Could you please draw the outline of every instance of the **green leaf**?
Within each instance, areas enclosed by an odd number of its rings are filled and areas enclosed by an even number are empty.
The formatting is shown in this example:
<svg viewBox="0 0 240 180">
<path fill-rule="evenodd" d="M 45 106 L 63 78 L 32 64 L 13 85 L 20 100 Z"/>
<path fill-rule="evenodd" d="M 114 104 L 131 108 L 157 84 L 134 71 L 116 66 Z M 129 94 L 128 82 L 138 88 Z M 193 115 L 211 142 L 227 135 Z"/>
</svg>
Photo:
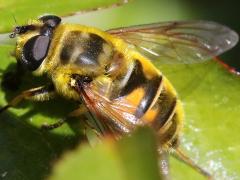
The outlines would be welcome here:
<svg viewBox="0 0 240 180">
<path fill-rule="evenodd" d="M 117 145 L 117 149 L 120 155 L 122 163 L 124 166 L 126 172 L 125 173 L 127 177 L 128 180 L 147 180 L 145 179 L 158 180 L 159 178 L 158 159 L 158 155 L 156 141 L 152 131 L 151 133 L 146 127 L 145 129 L 141 129 L 137 132 L 131 137 L 125 138 L 118 142 Z"/>
<path fill-rule="evenodd" d="M 239 125 L 238 121 L 240 105 L 239 103 L 240 99 L 238 92 L 240 88 L 239 78 L 231 74 L 222 67 L 215 61 L 211 61 L 203 64 L 183 66 L 167 67 L 162 67 L 165 73 L 178 90 L 180 97 L 182 100 L 185 110 L 185 124 L 182 147 L 187 151 L 189 156 L 196 160 L 199 164 L 217 177 L 217 179 L 225 179 L 238 177 L 239 168 L 236 164 L 240 163 L 238 157 L 239 147 L 238 143 L 239 139 L 238 129 Z M 177 177 L 181 176 L 184 165 L 174 160 L 172 164 Z M 190 169 L 188 171 L 189 178 L 202 178 L 196 173 Z"/>
<path fill-rule="evenodd" d="M 155 142 L 155 137 L 152 131 L 147 128 L 143 128 L 134 133 L 131 137 L 126 137 L 118 142 L 110 140 L 105 139 L 104 143 L 100 144 L 93 148 L 89 147 L 89 145 L 81 146 L 76 150 L 66 154 L 57 164 L 54 169 L 53 174 L 50 180 L 63 180 L 67 178 L 73 180 L 83 179 L 86 180 L 97 180 L 101 179 L 108 180 L 144 180 L 149 179 L 154 180 L 158 180 L 160 179 L 157 160 L 157 150 Z"/>
<path fill-rule="evenodd" d="M 5 1 L 7 0 L 2 0 L 0 6 L 0 32 L 8 32 L 16 25 L 15 22 L 14 18 L 16 18 L 17 23 L 20 24 L 26 24 L 27 21 L 32 18 L 32 19 L 37 17 L 43 14 L 52 14 L 65 15 L 80 11 L 81 10 L 91 9 L 99 7 L 108 6 L 114 3 L 117 3 L 121 1 L 117 0 L 92 0 L 84 1 L 74 0 L 62 1 L 54 0 L 48 1 L 50 0 L 43 0 L 38 2 L 31 0 L 11 0 Z"/>
</svg>

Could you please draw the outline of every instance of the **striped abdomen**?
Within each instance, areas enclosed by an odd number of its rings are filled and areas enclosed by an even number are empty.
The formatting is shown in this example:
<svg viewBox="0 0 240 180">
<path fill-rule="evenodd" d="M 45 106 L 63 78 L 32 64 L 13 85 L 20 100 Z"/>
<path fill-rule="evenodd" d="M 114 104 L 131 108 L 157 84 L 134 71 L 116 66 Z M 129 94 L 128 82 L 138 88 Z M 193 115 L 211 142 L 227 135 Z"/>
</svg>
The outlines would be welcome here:
<svg viewBox="0 0 240 180">
<path fill-rule="evenodd" d="M 151 74 L 149 77 L 144 70 L 142 62 L 138 60 L 134 60 L 133 68 L 129 67 L 131 73 L 128 72 L 128 77 L 127 82 L 125 79 L 124 85 L 118 94 L 118 98 L 121 97 L 130 104 L 136 106 L 135 112 L 133 113 L 138 121 L 132 122 L 129 122 L 127 118 L 128 124 L 129 129 L 135 128 L 133 126 L 137 124 L 139 125 L 143 125 L 147 124 L 151 126 L 158 132 L 160 144 L 165 148 L 171 147 L 175 145 L 178 139 L 179 130 L 181 129 L 182 125 L 182 114 L 181 105 L 178 99 L 175 91 L 172 86 L 166 78 L 153 68 Z"/>
</svg>

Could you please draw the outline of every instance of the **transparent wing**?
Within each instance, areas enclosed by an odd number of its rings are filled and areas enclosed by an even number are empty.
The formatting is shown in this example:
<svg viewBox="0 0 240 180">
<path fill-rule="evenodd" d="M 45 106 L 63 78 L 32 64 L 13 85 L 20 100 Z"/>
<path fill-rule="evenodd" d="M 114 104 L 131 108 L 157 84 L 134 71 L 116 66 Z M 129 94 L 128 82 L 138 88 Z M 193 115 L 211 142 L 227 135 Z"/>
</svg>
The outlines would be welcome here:
<svg viewBox="0 0 240 180">
<path fill-rule="evenodd" d="M 94 89 L 99 89 L 99 87 L 97 87 L 85 86 L 81 92 L 80 92 L 84 102 L 90 111 L 91 112 L 97 117 L 97 119 L 101 121 L 101 123 L 108 127 L 107 129 L 112 129 L 115 134 L 117 132 L 121 134 L 124 133 L 128 133 L 134 126 L 134 125 L 139 123 L 139 119 L 134 115 L 134 111 L 135 113 L 137 108 L 134 104 L 122 97 L 111 100 L 110 100 L 100 93 L 99 94 L 100 91 Z"/>
<path fill-rule="evenodd" d="M 106 31 L 123 39 L 128 43 L 135 45 L 135 46 L 138 51 L 152 60 L 158 59 L 163 63 L 197 63 L 202 62 L 211 58 L 219 55 L 235 46 L 238 41 L 238 36 L 236 32 L 225 26 L 214 22 L 204 21 L 178 21 L 174 22 L 167 22 L 145 25 L 135 26 L 124 28 L 113 29 Z"/>
</svg>

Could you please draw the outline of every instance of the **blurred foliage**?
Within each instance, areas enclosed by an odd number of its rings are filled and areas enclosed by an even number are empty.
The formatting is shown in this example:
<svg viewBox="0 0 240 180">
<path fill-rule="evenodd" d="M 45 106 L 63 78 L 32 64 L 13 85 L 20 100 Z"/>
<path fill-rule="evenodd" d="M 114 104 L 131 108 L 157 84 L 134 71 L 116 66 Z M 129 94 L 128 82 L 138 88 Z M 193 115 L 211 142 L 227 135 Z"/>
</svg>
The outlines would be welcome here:
<svg viewBox="0 0 240 180">
<path fill-rule="evenodd" d="M 16 18 L 17 23 L 21 24 L 25 24 L 30 18 L 35 18 L 43 14 L 48 13 L 62 15 L 73 14 L 71 13 L 77 12 L 81 10 L 91 9 L 104 6 L 108 6 L 114 3 L 121 2 L 118 0 L 107 0 L 103 1 L 99 0 L 95 0 L 81 1 L 81 3 L 77 0 L 60 1 L 56 0 L 50 0 L 52 1 L 44 0 L 40 1 L 26 0 L 11 0 L 5 1 L 7 0 L 1 0 L 0 3 L 0 32 L 9 32 L 16 24 L 14 18 Z"/>
<path fill-rule="evenodd" d="M 158 160 L 157 149 L 155 142 L 155 137 L 153 133 L 147 128 L 141 128 L 130 137 L 126 137 L 117 142 L 116 142 L 111 139 L 105 139 L 104 144 L 99 144 L 93 148 L 89 147 L 88 145 L 82 146 L 76 150 L 66 154 L 57 164 L 54 169 L 53 175 L 49 180 L 65 180 L 67 176 L 67 178 L 73 180 L 83 179 L 86 180 L 97 180 L 101 179 L 108 180 L 144 180 L 148 179 L 155 180 L 160 180 L 157 158 Z"/>
<path fill-rule="evenodd" d="M 240 165 L 239 154 L 240 150 L 239 137 L 240 96 L 238 94 L 240 87 L 239 78 L 231 74 L 214 61 L 210 61 L 203 64 L 195 65 L 161 66 L 155 62 L 160 69 L 171 81 L 176 88 L 183 102 L 186 111 L 185 126 L 182 141 L 182 147 L 190 156 L 216 176 L 216 179 L 239 179 L 240 175 L 239 163 Z M 62 127 L 50 132 L 43 132 L 39 128 L 43 122 L 52 123 L 63 117 L 69 112 L 77 107 L 76 103 L 65 100 L 60 97 L 53 101 L 41 103 L 24 102 L 18 108 L 14 108 L 0 115 L 0 177 L 6 179 L 25 179 L 44 179 L 50 175 L 53 164 L 66 152 L 74 148 L 86 140 L 82 133 L 81 120 L 74 119 Z M 152 0 L 147 1 L 137 0 L 122 7 L 69 18 L 65 18 L 65 21 L 78 22 L 85 24 L 91 24 L 105 29 L 114 27 L 163 21 L 185 19 L 201 19 L 214 20 L 229 25 L 240 32 L 239 23 L 235 22 L 235 16 L 231 15 L 236 11 L 237 3 L 220 2 L 216 4 L 203 1 L 199 2 L 172 0 L 174 1 Z M 60 160 L 55 171 L 56 178 L 60 173 L 69 173 L 74 176 L 89 175 L 97 174 L 107 178 L 106 169 L 119 177 L 138 178 L 138 172 L 143 177 L 150 176 L 157 177 L 155 169 L 154 150 L 148 137 L 141 133 L 135 136 L 136 140 L 123 140 L 117 144 L 109 140 L 104 144 L 91 149 L 85 145 L 70 153 Z M 38 4 L 34 1 L 6 1 L 0 0 L 0 31 L 10 31 L 14 23 L 12 15 L 16 16 L 18 23 L 24 23 L 28 17 L 33 18 L 43 13 L 50 13 L 65 14 L 65 10 L 72 13 L 65 4 L 67 2 L 52 2 Z M 5 89 L 1 86 L 0 97 L 0 106 L 5 104 L 16 95 L 23 90 L 45 84 L 46 78 L 33 77 L 29 74 L 26 74 L 18 90 L 12 91 Z M 172 179 L 203 179 L 200 175 L 185 165 L 171 158 L 170 164 Z M 15 60 L 10 56 L 13 46 L 0 46 L 0 68 L 1 78 L 7 72 L 11 72 L 16 66 Z M 74 8 L 81 9 L 96 7 L 102 4 L 116 2 L 95 0 L 76 3 Z M 239 59 L 239 50 L 229 51 L 225 59 L 234 62 Z M 148 156 L 141 149 L 149 140 L 148 154 L 153 153 Z M 72 170 L 67 164 L 75 164 Z M 75 155 L 82 160 L 74 161 Z M 139 172 L 138 169 L 146 168 L 148 170 Z M 139 155 L 134 147 L 139 148 Z M 144 162 L 139 157 L 146 158 Z M 22 3 L 26 3 L 27 10 Z M 71 170 L 76 171 L 74 175 Z M 84 167 L 85 163 L 89 166 Z M 66 157 L 66 165 L 64 161 Z"/>
</svg>

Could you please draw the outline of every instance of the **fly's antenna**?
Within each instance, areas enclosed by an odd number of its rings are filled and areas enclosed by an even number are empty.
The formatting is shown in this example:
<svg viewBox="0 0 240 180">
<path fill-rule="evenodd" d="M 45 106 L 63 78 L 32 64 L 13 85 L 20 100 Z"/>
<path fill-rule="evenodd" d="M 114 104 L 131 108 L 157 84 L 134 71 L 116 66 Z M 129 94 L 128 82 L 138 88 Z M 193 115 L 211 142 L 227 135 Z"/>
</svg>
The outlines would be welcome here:
<svg viewBox="0 0 240 180">
<path fill-rule="evenodd" d="M 15 38 L 16 34 L 16 28 L 18 25 L 15 15 L 12 13 L 11 13 L 15 23 L 15 28 L 14 32 L 13 32 L 8 36 L 11 38 Z"/>
<path fill-rule="evenodd" d="M 16 27 L 18 25 L 15 15 L 12 13 L 12 16 L 14 20 Z"/>
</svg>

